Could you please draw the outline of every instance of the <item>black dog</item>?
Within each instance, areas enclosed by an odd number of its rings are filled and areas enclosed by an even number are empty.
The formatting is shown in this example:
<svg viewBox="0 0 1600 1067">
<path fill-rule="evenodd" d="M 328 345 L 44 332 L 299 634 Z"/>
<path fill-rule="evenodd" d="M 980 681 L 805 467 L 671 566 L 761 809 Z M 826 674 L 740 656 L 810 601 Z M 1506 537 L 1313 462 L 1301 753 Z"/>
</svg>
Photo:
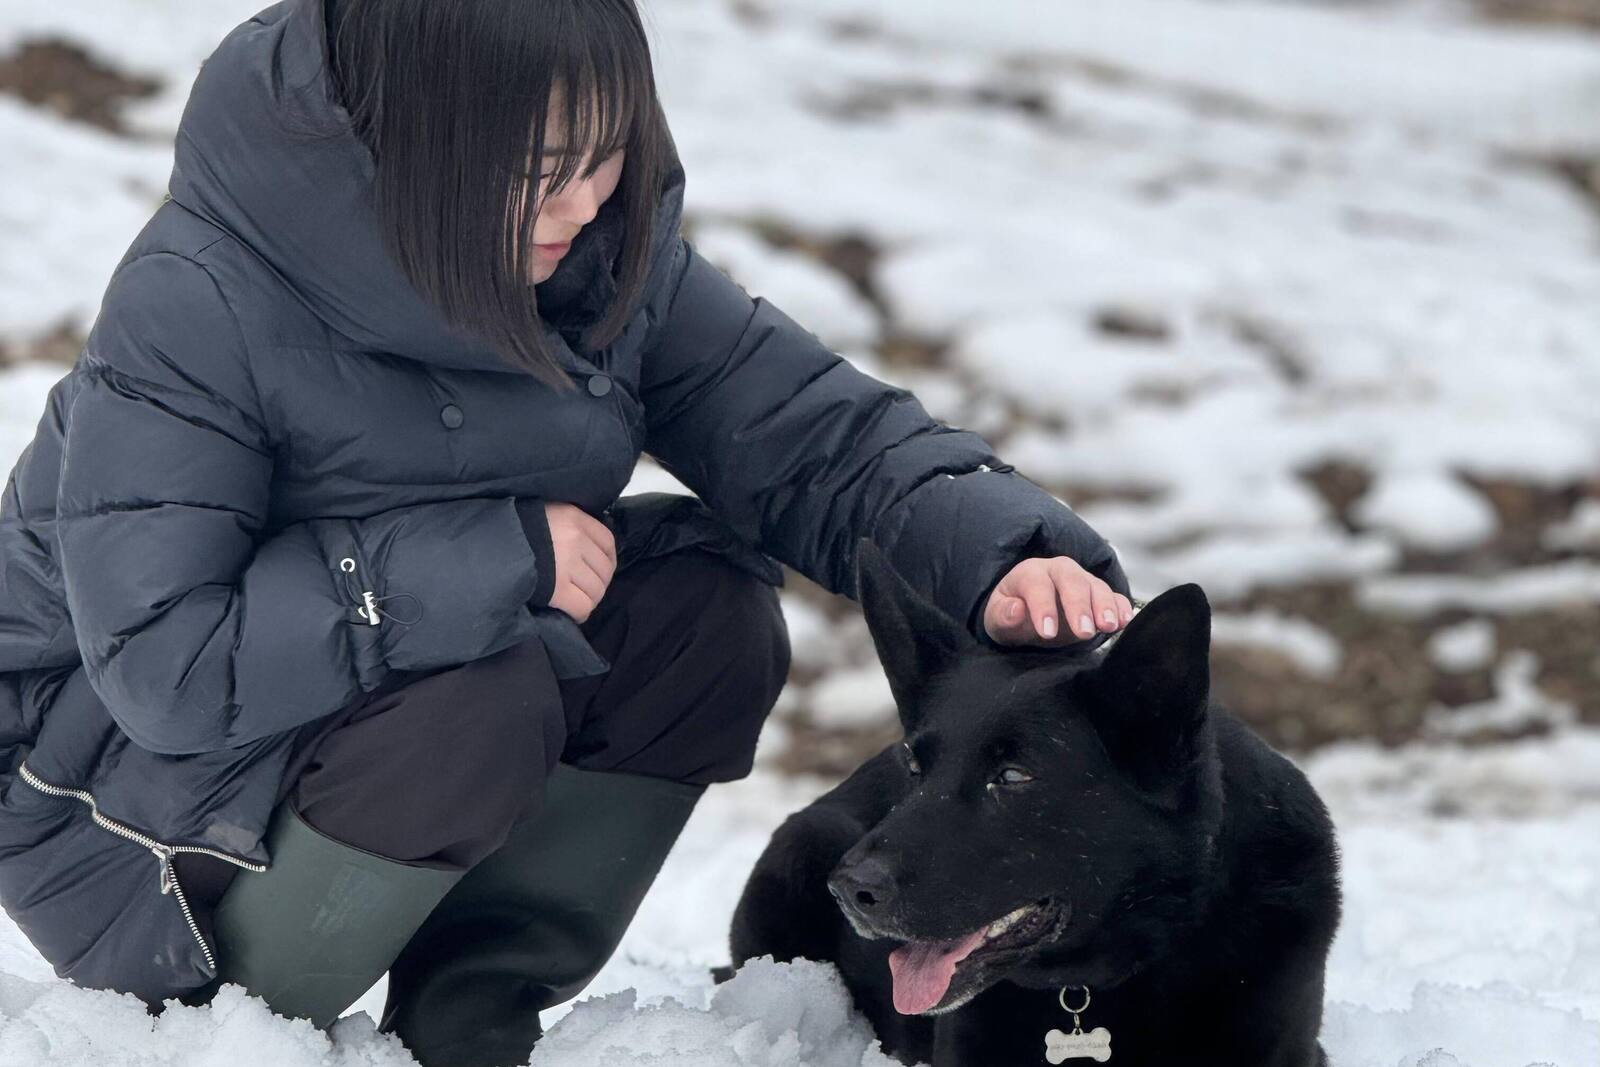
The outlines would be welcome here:
<svg viewBox="0 0 1600 1067">
<path fill-rule="evenodd" d="M 1339 920 L 1338 853 L 1327 811 L 1300 771 L 1209 698 L 1210 609 L 1198 585 L 1183 585 L 1157 597 L 1101 652 L 983 647 L 913 590 L 864 542 L 858 576 L 863 608 L 902 718 L 906 741 L 889 747 L 780 827 L 754 869 L 734 916 L 731 943 L 735 963 L 763 955 L 833 961 L 888 1052 L 908 1063 L 977 1067 L 1108 1060 L 1131 1067 L 1313 1067 L 1326 1061 L 1319 1044 L 1326 957 Z"/>
</svg>

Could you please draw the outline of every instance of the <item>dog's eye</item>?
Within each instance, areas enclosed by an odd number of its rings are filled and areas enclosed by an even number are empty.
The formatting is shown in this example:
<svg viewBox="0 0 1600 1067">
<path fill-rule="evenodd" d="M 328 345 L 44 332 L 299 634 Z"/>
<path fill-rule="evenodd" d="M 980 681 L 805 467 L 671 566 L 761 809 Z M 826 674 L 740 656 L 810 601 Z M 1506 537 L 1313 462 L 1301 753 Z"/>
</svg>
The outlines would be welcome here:
<svg viewBox="0 0 1600 1067">
<path fill-rule="evenodd" d="M 910 746 L 902 743 L 901 748 L 908 772 L 915 776 L 921 774 L 921 768 Z"/>
<path fill-rule="evenodd" d="M 1025 771 L 1015 767 L 1007 767 L 994 779 L 992 784 L 1014 785 L 1032 781 L 1033 777 Z"/>
</svg>

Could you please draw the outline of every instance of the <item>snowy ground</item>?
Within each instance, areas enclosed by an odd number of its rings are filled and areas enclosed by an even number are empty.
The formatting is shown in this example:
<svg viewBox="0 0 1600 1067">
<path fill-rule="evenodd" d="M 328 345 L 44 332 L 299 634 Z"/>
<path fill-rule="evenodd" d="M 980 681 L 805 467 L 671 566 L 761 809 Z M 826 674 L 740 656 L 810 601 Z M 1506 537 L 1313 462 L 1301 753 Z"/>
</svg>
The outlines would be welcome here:
<svg viewBox="0 0 1600 1067">
<path fill-rule="evenodd" d="M 1600 732 L 1578 732 L 1556 741 L 1519 741 L 1492 752 L 1419 747 L 1391 754 L 1355 745 L 1328 748 L 1308 762 L 1312 778 L 1335 811 L 1343 853 L 1346 913 L 1330 962 L 1324 1042 L 1337 1067 L 1590 1067 L 1600 1060 L 1600 775 Z M 763 769 L 745 782 L 714 788 L 699 807 L 620 949 L 582 1000 L 544 1015 L 550 1033 L 533 1058 L 534 1067 L 802 1067 L 888 1067 L 869 1052 L 870 1035 L 849 1009 L 832 970 L 819 965 L 759 968 L 722 988 L 712 986 L 706 969 L 726 961 L 726 925 L 746 874 L 778 821 L 825 787 L 823 782 L 783 778 Z M 282 1021 L 232 987 L 207 1009 L 173 1007 L 153 1024 L 134 997 L 79 990 L 56 981 L 17 932 L 0 923 L 0 1064 L 197 1067 L 240 1060 L 296 1067 L 327 1064 L 399 1067 L 412 1060 L 372 1026 L 382 1007 L 381 983 L 326 1038 L 302 1022 Z"/>
<path fill-rule="evenodd" d="M 1600 158 L 1600 36 L 1472 20 L 1466 0 L 1364 0 L 1342 4 L 1135 0 L 874 3 L 864 0 L 646 0 L 662 91 L 688 169 L 691 234 L 707 255 L 867 369 L 912 387 L 936 414 L 992 435 L 1010 462 L 1062 494 L 1116 543 L 1140 594 L 1199 580 L 1220 608 L 1215 634 L 1225 682 L 1279 743 L 1367 734 L 1422 739 L 1398 748 L 1341 741 L 1302 757 L 1341 827 L 1348 911 L 1331 963 L 1325 1042 L 1339 1067 L 1590 1067 L 1600 1061 L 1600 731 L 1600 616 L 1600 215 L 1571 178 Z M 891 726 L 887 690 L 852 615 L 799 582 L 785 594 L 797 671 L 764 738 L 758 775 L 708 795 L 614 962 L 541 1045 L 535 1064 L 866 1065 L 878 1063 L 825 968 L 767 968 L 714 992 L 704 968 L 725 961 L 726 922 L 745 875 L 775 823 L 827 785 L 795 769 L 843 770 Z M 0 305 L 0 468 L 23 449 L 62 364 L 25 359 L 86 330 L 112 266 L 164 190 L 174 124 L 194 68 L 228 27 L 263 5 L 249 0 L 0 0 L 0 87 L 8 53 L 53 34 L 86 47 L 96 62 L 161 85 L 124 110 L 120 131 L 97 128 L 0 91 Z M 20 934 L 0 917 L 0 1064 L 405 1064 L 408 1058 L 355 1013 L 328 1039 L 236 995 L 150 1023 L 133 1000 L 56 983 Z M 634 488 L 671 486 L 646 465 Z M 376 1016 L 381 988 L 357 1006 Z"/>
</svg>

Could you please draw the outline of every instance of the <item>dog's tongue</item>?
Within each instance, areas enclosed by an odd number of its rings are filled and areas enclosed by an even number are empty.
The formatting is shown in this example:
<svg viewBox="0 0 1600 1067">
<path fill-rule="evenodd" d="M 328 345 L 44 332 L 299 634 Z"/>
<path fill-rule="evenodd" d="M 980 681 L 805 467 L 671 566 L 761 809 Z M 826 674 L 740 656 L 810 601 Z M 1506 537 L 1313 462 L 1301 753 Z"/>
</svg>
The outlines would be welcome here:
<svg viewBox="0 0 1600 1067">
<path fill-rule="evenodd" d="M 954 940 L 933 942 L 910 942 L 890 953 L 889 962 L 893 983 L 893 1001 L 897 1012 L 907 1015 L 919 1014 L 933 1008 L 945 996 L 957 964 L 968 955 L 983 941 L 985 931 L 981 928 L 973 933 Z"/>
</svg>

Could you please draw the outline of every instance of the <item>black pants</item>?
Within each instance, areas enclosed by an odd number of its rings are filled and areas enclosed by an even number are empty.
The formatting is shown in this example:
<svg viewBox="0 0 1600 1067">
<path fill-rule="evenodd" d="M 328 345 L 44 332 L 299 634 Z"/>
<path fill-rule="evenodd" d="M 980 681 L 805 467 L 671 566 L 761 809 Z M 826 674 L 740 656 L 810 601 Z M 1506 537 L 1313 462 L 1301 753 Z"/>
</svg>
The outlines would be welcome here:
<svg viewBox="0 0 1600 1067">
<path fill-rule="evenodd" d="M 589 769 L 622 771 L 696 783 L 728 782 L 749 774 L 758 732 L 785 682 L 791 651 L 775 588 L 707 551 L 689 549 L 642 561 L 616 573 L 601 602 L 580 628 L 612 668 L 599 676 L 558 682 L 537 638 L 464 665 L 433 673 L 396 672 L 379 687 L 318 723 L 297 745 L 280 793 L 310 824 L 330 837 L 391 859 L 424 866 L 466 870 L 498 848 L 519 818 L 537 810 L 545 776 L 558 760 Z M 211 913 L 239 868 L 201 853 L 181 853 L 176 868 L 203 931 L 211 938 Z"/>
</svg>

